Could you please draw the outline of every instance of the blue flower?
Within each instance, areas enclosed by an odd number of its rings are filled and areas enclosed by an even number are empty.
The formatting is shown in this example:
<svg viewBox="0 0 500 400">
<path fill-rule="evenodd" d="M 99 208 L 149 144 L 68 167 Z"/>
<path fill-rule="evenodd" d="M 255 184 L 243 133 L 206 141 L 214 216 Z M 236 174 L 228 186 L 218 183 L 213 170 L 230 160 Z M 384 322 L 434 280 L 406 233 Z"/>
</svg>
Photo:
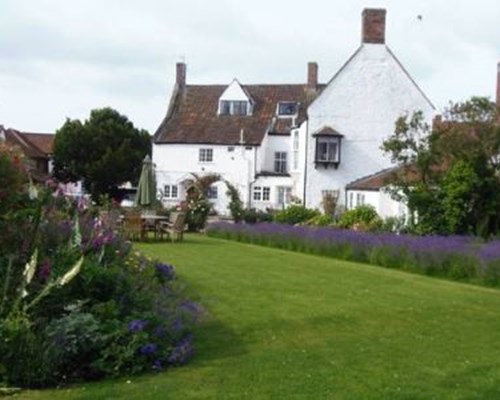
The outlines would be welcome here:
<svg viewBox="0 0 500 400">
<path fill-rule="evenodd" d="M 194 353 L 194 349 L 191 342 L 191 337 L 187 336 L 178 342 L 168 357 L 167 361 L 173 365 L 183 365 L 192 357 Z"/>
<path fill-rule="evenodd" d="M 140 332 L 141 331 L 148 325 L 148 321 L 144 320 L 134 320 L 129 323 L 128 328 L 129 332 L 134 333 Z"/>
<path fill-rule="evenodd" d="M 149 355 L 154 354 L 157 350 L 157 345 L 154 343 L 149 343 L 140 347 L 139 352 L 143 355 Z"/>
<path fill-rule="evenodd" d="M 175 270 L 173 266 L 172 265 L 159 262 L 155 263 L 155 268 L 159 277 L 164 280 L 173 280 L 175 277 Z"/>
</svg>

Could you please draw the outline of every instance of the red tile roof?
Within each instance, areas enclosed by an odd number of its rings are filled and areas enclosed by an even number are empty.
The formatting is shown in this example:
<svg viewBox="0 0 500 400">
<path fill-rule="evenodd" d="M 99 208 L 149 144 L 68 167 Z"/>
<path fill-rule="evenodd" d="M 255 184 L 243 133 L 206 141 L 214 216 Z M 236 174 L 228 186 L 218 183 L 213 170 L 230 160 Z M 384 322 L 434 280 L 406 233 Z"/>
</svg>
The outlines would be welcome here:
<svg viewBox="0 0 500 400">
<path fill-rule="evenodd" d="M 305 85 L 242 85 L 243 89 L 247 92 L 254 102 L 253 114 L 249 116 L 218 115 L 218 108 L 219 98 L 227 87 L 226 85 L 188 85 L 183 90 L 175 91 L 167 115 L 155 133 L 154 140 L 155 144 L 168 143 L 186 143 L 234 145 L 240 143 L 240 133 L 243 129 L 244 142 L 249 145 L 259 145 L 267 132 L 282 134 L 290 133 L 292 119 L 275 119 L 278 101 L 292 101 L 300 103 L 298 116 L 296 121 L 297 125 L 306 120 L 306 108 L 319 92 L 312 91 Z"/>
<path fill-rule="evenodd" d="M 25 133 L 10 128 L 4 130 L 6 143 L 12 146 L 17 146 L 28 156 L 32 158 L 48 158 L 50 154 L 52 154 L 53 143 L 55 135 L 51 134 Z"/>
<path fill-rule="evenodd" d="M 387 169 L 382 170 L 368 176 L 363 177 L 352 182 L 346 185 L 346 190 L 360 190 L 377 191 L 388 184 L 390 180 L 400 169 L 400 167 L 392 167 Z"/>
<path fill-rule="evenodd" d="M 24 137 L 28 140 L 35 146 L 47 155 L 51 155 L 53 152 L 53 146 L 55 134 L 40 133 L 31 133 L 23 132 Z"/>
</svg>

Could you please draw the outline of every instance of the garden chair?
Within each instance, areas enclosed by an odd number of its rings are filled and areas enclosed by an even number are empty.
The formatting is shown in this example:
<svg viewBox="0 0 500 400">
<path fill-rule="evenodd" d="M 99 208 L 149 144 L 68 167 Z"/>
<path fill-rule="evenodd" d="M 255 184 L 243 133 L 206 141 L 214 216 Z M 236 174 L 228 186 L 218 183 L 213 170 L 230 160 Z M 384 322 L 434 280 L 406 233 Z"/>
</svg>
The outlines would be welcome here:
<svg viewBox="0 0 500 400">
<path fill-rule="evenodd" d="M 148 233 L 152 232 L 154 236 L 156 240 L 159 233 L 157 223 L 154 218 L 155 216 L 156 218 L 156 211 L 152 210 L 143 210 L 142 215 L 144 236 L 147 238 L 148 237 Z"/>
<path fill-rule="evenodd" d="M 172 242 L 175 240 L 180 241 L 184 240 L 183 239 L 183 234 L 185 225 L 185 221 L 186 213 L 184 212 L 175 212 L 177 213 L 172 213 L 171 218 L 171 222 L 162 222 L 160 225 L 160 235 L 166 234 L 168 239 L 169 237 Z"/>
<path fill-rule="evenodd" d="M 145 232 L 143 226 L 142 219 L 140 213 L 131 212 L 125 215 L 124 217 L 122 226 L 124 235 L 127 239 L 132 240 L 136 240 L 138 239 L 143 240 L 145 236 Z"/>
</svg>

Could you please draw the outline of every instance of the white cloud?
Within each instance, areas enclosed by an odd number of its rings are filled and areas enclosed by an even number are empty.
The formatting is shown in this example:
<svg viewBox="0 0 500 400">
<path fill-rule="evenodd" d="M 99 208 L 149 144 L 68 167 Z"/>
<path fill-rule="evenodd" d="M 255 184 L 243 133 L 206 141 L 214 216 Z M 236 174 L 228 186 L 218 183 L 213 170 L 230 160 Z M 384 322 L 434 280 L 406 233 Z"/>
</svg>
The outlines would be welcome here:
<svg viewBox="0 0 500 400">
<path fill-rule="evenodd" d="M 448 100 L 459 100 L 475 95 L 493 96 L 495 91 L 496 64 L 500 59 L 500 4 L 496 0 L 456 1 L 438 0 L 381 0 L 375 5 L 359 0 L 346 1 L 302 0 L 276 1 L 186 0 L 182 2 L 155 0 L 71 0 L 3 0 L 0 6 L 0 124 L 35 131 L 55 131 L 67 117 L 84 119 L 92 108 L 109 105 L 128 115 L 135 124 L 154 132 L 164 115 L 175 74 L 175 63 L 184 58 L 188 64 L 188 83 L 228 83 L 236 76 L 244 83 L 305 82 L 307 61 L 317 61 L 320 66 L 320 80 L 328 81 L 360 43 L 361 11 L 366 6 L 387 7 L 387 43 L 438 108 L 446 105 Z"/>
</svg>

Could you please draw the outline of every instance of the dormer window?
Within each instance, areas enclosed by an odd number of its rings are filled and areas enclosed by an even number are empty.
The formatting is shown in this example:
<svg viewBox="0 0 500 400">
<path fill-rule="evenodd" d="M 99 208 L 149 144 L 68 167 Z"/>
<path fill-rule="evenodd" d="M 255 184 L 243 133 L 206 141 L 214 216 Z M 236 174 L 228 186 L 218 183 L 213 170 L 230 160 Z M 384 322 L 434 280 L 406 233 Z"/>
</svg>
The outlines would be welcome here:
<svg viewBox="0 0 500 400">
<path fill-rule="evenodd" d="M 327 127 L 313 135 L 316 139 L 315 166 L 322 165 L 325 169 L 332 165 L 336 170 L 340 164 L 341 154 L 341 140 L 343 136 L 331 128 Z"/>
<path fill-rule="evenodd" d="M 296 102 L 284 101 L 282 101 L 278 103 L 278 108 L 277 112 L 278 116 L 293 116 L 297 115 L 298 111 L 298 106 L 300 105 Z"/>
<path fill-rule="evenodd" d="M 223 92 L 219 99 L 218 115 L 225 115 L 244 116 L 251 115 L 253 110 L 253 101 L 248 93 L 239 83 L 236 78 Z"/>
<path fill-rule="evenodd" d="M 248 115 L 248 111 L 249 107 L 248 105 L 248 101 L 236 101 L 220 100 L 220 115 Z"/>
</svg>

